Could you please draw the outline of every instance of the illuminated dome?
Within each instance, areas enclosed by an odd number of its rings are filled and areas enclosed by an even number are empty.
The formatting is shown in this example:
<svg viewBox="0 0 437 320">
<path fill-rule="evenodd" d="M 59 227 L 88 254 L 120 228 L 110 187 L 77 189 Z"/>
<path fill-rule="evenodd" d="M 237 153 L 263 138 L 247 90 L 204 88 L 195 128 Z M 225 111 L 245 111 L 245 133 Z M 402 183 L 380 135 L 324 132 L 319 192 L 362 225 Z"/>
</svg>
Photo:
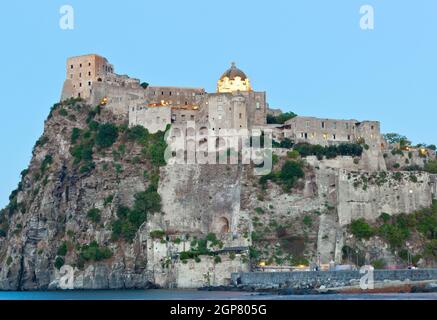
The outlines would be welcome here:
<svg viewBox="0 0 437 320">
<path fill-rule="evenodd" d="M 217 92 L 222 93 L 240 91 L 250 91 L 251 89 L 250 82 L 245 73 L 241 70 L 236 67 L 235 63 L 232 63 L 231 67 L 223 73 L 219 80 L 217 84 Z"/>
</svg>

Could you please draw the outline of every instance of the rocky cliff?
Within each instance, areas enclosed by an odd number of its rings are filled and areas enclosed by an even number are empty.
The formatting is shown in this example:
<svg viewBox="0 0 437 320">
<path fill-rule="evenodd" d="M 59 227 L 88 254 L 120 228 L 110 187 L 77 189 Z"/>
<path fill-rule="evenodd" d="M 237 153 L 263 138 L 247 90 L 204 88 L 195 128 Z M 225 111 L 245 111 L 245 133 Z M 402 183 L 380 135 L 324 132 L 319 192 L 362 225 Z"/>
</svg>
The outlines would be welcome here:
<svg viewBox="0 0 437 320">
<path fill-rule="evenodd" d="M 415 213 L 432 205 L 436 179 L 426 173 L 397 173 L 382 171 L 386 168 L 383 156 L 374 150 L 366 151 L 359 160 L 347 157 L 326 160 L 287 154 L 287 150 L 275 150 L 274 173 L 264 178 L 254 176 L 252 165 L 165 165 L 163 157 L 166 146 L 163 133 L 151 134 L 141 127 L 127 128 L 126 119 L 119 118 L 103 108 L 90 106 L 79 100 L 68 100 L 53 107 L 45 124 L 44 133 L 35 146 L 29 167 L 22 172 L 22 179 L 10 198 L 10 204 L 0 212 L 0 290 L 27 290 L 60 288 L 61 266 L 71 266 L 74 271 L 73 285 L 75 289 L 145 288 L 157 285 L 165 287 L 196 287 L 229 283 L 232 272 L 248 271 L 262 261 L 271 265 L 297 265 L 318 261 L 324 263 L 334 259 L 339 263 L 352 262 L 346 251 L 352 248 L 371 252 L 370 261 L 383 259 L 391 263 L 401 263 L 401 259 L 385 238 L 373 233 L 361 240 L 351 231 L 350 224 L 361 218 L 376 224 L 382 213 L 392 216 Z M 410 239 L 417 252 L 429 243 L 415 233 Z"/>
</svg>

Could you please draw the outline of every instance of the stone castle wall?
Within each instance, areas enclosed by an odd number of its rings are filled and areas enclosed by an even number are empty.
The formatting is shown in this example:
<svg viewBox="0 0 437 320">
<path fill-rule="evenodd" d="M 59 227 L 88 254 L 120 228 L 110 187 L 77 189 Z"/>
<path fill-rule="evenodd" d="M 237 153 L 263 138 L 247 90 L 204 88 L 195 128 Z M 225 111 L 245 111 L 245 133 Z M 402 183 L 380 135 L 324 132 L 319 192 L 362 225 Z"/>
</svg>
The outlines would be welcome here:
<svg viewBox="0 0 437 320">
<path fill-rule="evenodd" d="M 365 172 L 352 172 L 345 170 L 340 170 L 338 178 L 337 196 L 338 202 L 337 208 L 338 214 L 338 223 L 342 226 L 348 225 L 354 220 L 361 218 L 371 221 L 375 220 L 384 212 L 390 214 L 410 213 L 423 208 L 430 207 L 432 202 L 433 197 L 429 174 L 422 172 L 400 172 L 401 178 L 398 180 L 392 172 L 370 174 Z M 386 178 L 382 178 L 381 174 L 385 174 Z M 412 180 L 411 176 L 414 176 L 416 180 Z"/>
<path fill-rule="evenodd" d="M 320 288 L 321 285 L 327 288 L 331 288 L 348 286 L 360 284 L 360 279 L 364 276 L 358 271 L 312 271 L 308 272 L 270 272 L 232 273 L 232 282 L 236 285 L 252 286 L 258 288 L 284 288 L 307 289 Z M 407 282 L 414 281 L 420 281 L 437 280 L 437 269 L 423 269 L 419 270 L 373 270 L 374 282 L 379 283 L 386 281 L 403 281 Z"/>
</svg>

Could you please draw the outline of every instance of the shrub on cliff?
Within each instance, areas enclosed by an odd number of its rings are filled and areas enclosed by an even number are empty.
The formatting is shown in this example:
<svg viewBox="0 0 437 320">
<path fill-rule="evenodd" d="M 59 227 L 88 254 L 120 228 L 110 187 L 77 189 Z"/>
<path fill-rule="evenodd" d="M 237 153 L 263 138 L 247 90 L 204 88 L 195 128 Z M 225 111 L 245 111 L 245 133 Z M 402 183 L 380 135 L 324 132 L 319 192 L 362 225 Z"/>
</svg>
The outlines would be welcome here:
<svg viewBox="0 0 437 320">
<path fill-rule="evenodd" d="M 280 172 L 279 177 L 284 186 L 284 189 L 289 190 L 291 189 L 299 178 L 303 178 L 305 176 L 301 163 L 294 161 L 287 160 L 283 166 L 282 167 Z"/>
<path fill-rule="evenodd" d="M 61 256 L 65 256 L 66 255 L 68 250 L 67 243 L 66 241 L 63 241 L 59 248 L 58 247 L 57 255 Z"/>
<path fill-rule="evenodd" d="M 92 208 L 87 212 L 87 216 L 92 222 L 96 223 L 100 222 L 101 218 L 100 210 L 96 208 Z"/>
<path fill-rule="evenodd" d="M 59 270 L 64 264 L 64 258 L 63 258 L 59 256 L 57 258 L 56 256 L 55 262 L 54 264 L 57 269 Z"/>
<path fill-rule="evenodd" d="M 118 127 L 113 124 L 109 123 L 105 123 L 100 126 L 97 132 L 95 144 L 101 148 L 107 148 L 112 146 L 117 139 L 118 137 Z"/>
<path fill-rule="evenodd" d="M 80 257 L 86 261 L 99 261 L 110 258 L 112 254 L 111 250 L 108 248 L 99 246 L 96 241 L 92 241 L 89 245 L 83 245 L 81 248 Z"/>
<path fill-rule="evenodd" d="M 424 168 L 425 171 L 433 174 L 437 174 L 437 160 L 431 160 L 427 162 Z"/>
<path fill-rule="evenodd" d="M 122 206 L 118 207 L 117 214 L 118 219 L 112 223 L 112 240 L 118 240 L 120 237 L 128 241 L 132 241 L 133 240 L 138 229 L 147 219 L 147 214 L 152 214 L 161 210 L 161 196 L 154 190 L 148 189 L 147 191 L 138 193 L 134 195 L 135 200 L 134 203 L 133 208 Z"/>
<path fill-rule="evenodd" d="M 374 231 L 370 225 L 362 218 L 361 217 L 360 219 L 353 221 L 350 226 L 350 230 L 353 235 L 359 239 L 367 239 L 373 236 L 374 235 Z"/>
</svg>

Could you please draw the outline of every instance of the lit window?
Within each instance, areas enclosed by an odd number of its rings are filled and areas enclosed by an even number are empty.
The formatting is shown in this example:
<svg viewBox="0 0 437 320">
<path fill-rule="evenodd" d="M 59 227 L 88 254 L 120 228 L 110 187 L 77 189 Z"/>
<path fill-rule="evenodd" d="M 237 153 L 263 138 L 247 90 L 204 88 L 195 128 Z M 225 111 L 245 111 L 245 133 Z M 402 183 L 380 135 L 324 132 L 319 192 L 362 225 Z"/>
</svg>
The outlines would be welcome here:
<svg viewBox="0 0 437 320">
<path fill-rule="evenodd" d="M 256 109 L 260 109 L 260 102 L 256 102 Z"/>
</svg>

